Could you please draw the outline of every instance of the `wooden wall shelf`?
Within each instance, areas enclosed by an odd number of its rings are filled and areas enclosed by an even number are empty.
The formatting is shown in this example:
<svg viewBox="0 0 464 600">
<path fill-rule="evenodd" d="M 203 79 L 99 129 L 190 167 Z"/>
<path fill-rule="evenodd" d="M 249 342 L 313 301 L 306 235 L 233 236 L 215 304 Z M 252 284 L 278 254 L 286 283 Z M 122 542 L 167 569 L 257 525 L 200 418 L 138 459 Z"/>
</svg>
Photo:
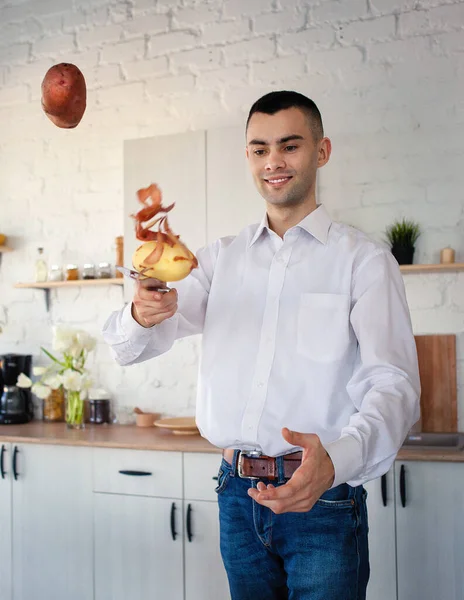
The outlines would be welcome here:
<svg viewBox="0 0 464 600">
<path fill-rule="evenodd" d="M 55 288 L 78 287 L 101 286 L 115 285 L 122 286 L 124 281 L 124 278 L 109 278 L 105 279 L 95 279 L 83 280 L 61 281 L 34 282 L 24 283 L 15 283 L 14 288 L 39 289 L 44 290 L 45 296 L 46 310 L 50 311 L 50 290 Z"/>
<path fill-rule="evenodd" d="M 66 287 L 80 287 L 93 286 L 116 285 L 123 285 L 123 278 L 109 278 L 105 279 L 74 280 L 70 281 L 52 281 L 40 282 L 18 283 L 13 286 L 16 288 L 31 288 L 46 289 Z"/>
<path fill-rule="evenodd" d="M 400 271 L 403 273 L 415 273 L 438 272 L 445 272 L 464 271 L 464 263 L 453 263 L 443 264 L 439 263 L 437 264 L 420 264 L 404 265 L 400 265 Z"/>
</svg>

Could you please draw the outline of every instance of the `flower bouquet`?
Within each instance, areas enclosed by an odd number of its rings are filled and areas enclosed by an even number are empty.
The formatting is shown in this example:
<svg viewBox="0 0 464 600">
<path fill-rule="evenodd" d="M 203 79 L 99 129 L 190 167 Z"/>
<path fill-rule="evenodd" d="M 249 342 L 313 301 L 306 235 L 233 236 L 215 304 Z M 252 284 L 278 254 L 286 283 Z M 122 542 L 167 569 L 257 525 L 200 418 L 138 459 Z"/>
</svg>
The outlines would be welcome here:
<svg viewBox="0 0 464 600">
<path fill-rule="evenodd" d="M 85 366 L 88 355 L 96 346 L 96 340 L 85 331 L 62 326 L 54 327 L 53 350 L 62 356 L 58 358 L 41 346 L 41 350 L 53 361 L 49 367 L 34 367 L 33 374 L 41 378 L 34 383 L 24 374 L 19 375 L 17 385 L 21 387 L 31 387 L 33 394 L 42 399 L 46 399 L 54 390 L 63 389 L 66 396 L 66 422 L 69 428 L 84 428 L 84 401 L 87 397 L 92 381 Z"/>
</svg>

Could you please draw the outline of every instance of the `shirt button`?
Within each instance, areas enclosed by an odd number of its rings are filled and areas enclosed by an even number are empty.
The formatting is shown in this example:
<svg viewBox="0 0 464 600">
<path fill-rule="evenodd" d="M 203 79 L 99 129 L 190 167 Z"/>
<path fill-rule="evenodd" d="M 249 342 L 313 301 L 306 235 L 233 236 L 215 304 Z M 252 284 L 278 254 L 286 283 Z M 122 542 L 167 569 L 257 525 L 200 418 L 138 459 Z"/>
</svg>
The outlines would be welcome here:
<svg viewBox="0 0 464 600">
<path fill-rule="evenodd" d="M 261 387 L 259 388 L 263 387 L 264 383 L 261 381 L 257 383 L 257 387 Z"/>
</svg>

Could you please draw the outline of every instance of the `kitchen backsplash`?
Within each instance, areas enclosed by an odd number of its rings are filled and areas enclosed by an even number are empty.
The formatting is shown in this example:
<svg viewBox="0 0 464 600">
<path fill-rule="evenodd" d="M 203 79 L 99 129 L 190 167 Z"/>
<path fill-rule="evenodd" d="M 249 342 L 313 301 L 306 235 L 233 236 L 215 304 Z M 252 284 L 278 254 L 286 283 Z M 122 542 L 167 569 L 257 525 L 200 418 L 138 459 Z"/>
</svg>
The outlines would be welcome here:
<svg viewBox="0 0 464 600">
<path fill-rule="evenodd" d="M 331 162 L 321 173 L 321 198 L 334 218 L 359 226 L 379 240 L 392 215 L 416 219 L 427 228 L 417 245 L 416 262 L 438 262 L 440 249 L 449 244 L 456 249 L 456 260 L 464 262 L 463 136 L 464 131 L 462 47 L 463 4 L 441 0 L 421 2 L 414 10 L 411 3 L 360 0 L 351 3 L 259 0 L 154 2 L 145 0 L 105 0 L 95 3 L 58 0 L 41 4 L 13 1 L 0 7 L 0 199 L 0 230 L 8 235 L 15 252 L 4 254 L 0 271 L 0 321 L 5 323 L 0 339 L 0 352 L 29 352 L 39 356 L 39 347 L 51 343 L 51 323 L 66 322 L 98 335 L 108 314 L 122 305 L 122 290 L 118 287 L 52 290 L 50 314 L 46 312 L 43 291 L 12 288 L 15 282 L 32 280 L 37 246 L 43 246 L 49 263 L 115 261 L 114 239 L 123 229 L 123 140 L 241 124 L 252 102 L 271 89 L 293 88 L 312 97 L 321 108 L 326 130 L 334 146 Z M 198 338 L 179 341 L 171 352 L 157 360 L 125 369 L 118 366 L 101 340 L 95 353 L 94 372 L 99 384 L 108 389 L 115 402 L 180 416 L 194 413 L 199 346 Z M 462 273 L 404 275 L 415 333 L 457 333 L 459 426 L 464 430 L 464 277 Z M 41 112 L 40 83 L 48 67 L 59 61 L 75 62 L 85 73 L 89 87 L 87 112 L 76 130 L 57 130 Z"/>
</svg>

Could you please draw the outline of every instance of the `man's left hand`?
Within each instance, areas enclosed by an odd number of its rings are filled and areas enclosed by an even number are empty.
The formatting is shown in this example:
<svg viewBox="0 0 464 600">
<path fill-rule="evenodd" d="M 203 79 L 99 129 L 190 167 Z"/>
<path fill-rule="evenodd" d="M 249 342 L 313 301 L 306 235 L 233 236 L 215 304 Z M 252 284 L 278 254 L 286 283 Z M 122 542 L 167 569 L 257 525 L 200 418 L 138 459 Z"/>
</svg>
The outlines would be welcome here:
<svg viewBox="0 0 464 600">
<path fill-rule="evenodd" d="M 257 484 L 257 488 L 250 488 L 247 493 L 258 503 L 269 508 L 276 514 L 288 512 L 308 512 L 324 492 L 331 487 L 335 475 L 333 463 L 322 445 L 319 437 L 315 434 L 309 434 L 294 432 L 284 427 L 282 434 L 285 440 L 295 446 L 303 448 L 302 462 L 289 481 L 283 485 L 275 488 L 271 483 L 267 486 L 261 481 Z"/>
</svg>

